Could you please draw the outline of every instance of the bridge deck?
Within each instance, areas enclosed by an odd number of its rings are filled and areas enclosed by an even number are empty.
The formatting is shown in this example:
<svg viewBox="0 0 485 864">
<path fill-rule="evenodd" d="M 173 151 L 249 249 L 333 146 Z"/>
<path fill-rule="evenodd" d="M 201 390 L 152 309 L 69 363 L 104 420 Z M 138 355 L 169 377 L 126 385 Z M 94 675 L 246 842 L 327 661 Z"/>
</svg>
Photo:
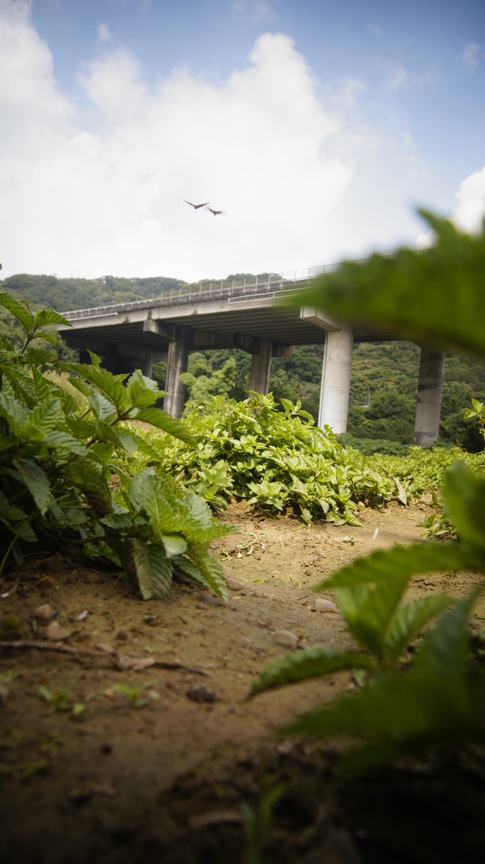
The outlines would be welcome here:
<svg viewBox="0 0 485 864">
<path fill-rule="evenodd" d="M 282 302 L 285 297 L 307 286 L 314 273 L 292 280 L 273 275 L 263 282 L 256 280 L 249 284 L 218 283 L 190 286 L 186 290 L 172 291 L 148 300 L 71 311 L 63 314 L 71 323 L 73 328 L 59 327 L 68 344 L 97 351 L 113 343 L 163 350 L 168 347 L 167 325 L 187 326 L 197 333 L 196 340 L 201 347 L 229 348 L 234 346 L 234 334 L 238 333 L 253 338 L 268 339 L 286 346 L 320 344 L 324 342 L 326 329 L 335 329 L 330 319 L 328 327 L 302 316 L 298 308 L 293 309 L 285 307 Z M 393 337 L 381 331 L 358 324 L 354 329 L 356 341 L 372 341 Z M 145 325 L 147 321 L 157 322 L 157 325 Z M 324 272 L 325 268 L 319 268 L 319 272 Z"/>
</svg>

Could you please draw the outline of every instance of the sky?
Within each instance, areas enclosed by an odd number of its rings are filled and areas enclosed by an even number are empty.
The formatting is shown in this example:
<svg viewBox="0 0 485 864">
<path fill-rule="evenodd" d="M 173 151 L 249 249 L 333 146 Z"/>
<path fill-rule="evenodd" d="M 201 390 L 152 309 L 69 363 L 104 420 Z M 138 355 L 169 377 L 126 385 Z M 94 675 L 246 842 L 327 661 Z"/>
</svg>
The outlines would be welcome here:
<svg viewBox="0 0 485 864">
<path fill-rule="evenodd" d="M 18 273 L 49 274 L 61 277 L 164 276 L 185 280 L 224 279 L 233 274 L 273 272 L 303 275 L 308 269 L 406 246 L 421 247 L 431 240 L 417 208 L 422 206 L 472 232 L 480 229 L 485 212 L 485 0 L 51 0 L 0 0 L 0 257 L 3 278 Z M 185 201 L 208 204 L 218 215 L 203 207 L 196 210 Z"/>
</svg>

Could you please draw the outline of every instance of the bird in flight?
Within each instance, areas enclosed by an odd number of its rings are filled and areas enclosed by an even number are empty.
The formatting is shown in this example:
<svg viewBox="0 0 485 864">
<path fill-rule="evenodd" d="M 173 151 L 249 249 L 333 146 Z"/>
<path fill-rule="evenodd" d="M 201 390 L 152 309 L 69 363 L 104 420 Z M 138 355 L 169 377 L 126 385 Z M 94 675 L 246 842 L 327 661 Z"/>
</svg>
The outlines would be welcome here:
<svg viewBox="0 0 485 864">
<path fill-rule="evenodd" d="M 198 204 L 193 204 L 192 202 L 188 201 L 185 199 L 183 199 L 185 203 L 189 204 L 191 206 L 196 210 L 202 207 L 206 207 L 209 202 L 205 202 Z"/>
<path fill-rule="evenodd" d="M 210 212 L 215 216 L 223 214 L 223 211 L 219 210 L 215 210 L 210 207 L 209 208 Z"/>
</svg>

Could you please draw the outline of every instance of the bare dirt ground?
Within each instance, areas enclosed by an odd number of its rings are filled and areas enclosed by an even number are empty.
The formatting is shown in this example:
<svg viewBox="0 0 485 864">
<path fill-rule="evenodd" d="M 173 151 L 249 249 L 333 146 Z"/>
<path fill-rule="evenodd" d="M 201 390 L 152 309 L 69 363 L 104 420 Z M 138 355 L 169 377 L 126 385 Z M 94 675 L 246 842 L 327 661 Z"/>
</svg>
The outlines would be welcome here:
<svg viewBox="0 0 485 864">
<path fill-rule="evenodd" d="M 201 587 L 177 582 L 167 602 L 137 600 L 122 578 L 77 566 L 61 556 L 37 560 L 0 585 L 0 850 L 2 864 L 110 864 L 215 862 L 333 864 L 394 864 L 482 860 L 485 837 L 483 814 L 485 783 L 480 772 L 449 780 L 417 766 L 358 781 L 342 780 L 336 771 L 338 747 L 282 739 L 274 735 L 275 725 L 352 685 L 350 674 L 341 673 L 244 700 L 254 676 L 271 660 L 286 651 L 319 644 L 350 648 L 351 642 L 329 593 L 314 593 L 311 588 L 343 563 L 378 548 L 420 539 L 427 508 L 392 504 L 381 510 L 362 510 L 362 528 L 317 523 L 308 528 L 293 517 L 262 517 L 241 505 L 232 505 L 220 518 L 239 526 L 240 532 L 213 543 L 213 552 L 223 562 L 231 595 L 227 605 Z M 445 574 L 415 578 L 411 591 L 422 594 L 436 589 L 464 595 L 479 578 L 476 574 Z M 280 783 L 286 784 L 275 805 L 271 825 L 264 827 L 264 801 Z M 483 602 L 475 611 L 477 629 L 485 615 Z M 257 820 L 252 840 L 247 838 L 252 815 Z"/>
</svg>

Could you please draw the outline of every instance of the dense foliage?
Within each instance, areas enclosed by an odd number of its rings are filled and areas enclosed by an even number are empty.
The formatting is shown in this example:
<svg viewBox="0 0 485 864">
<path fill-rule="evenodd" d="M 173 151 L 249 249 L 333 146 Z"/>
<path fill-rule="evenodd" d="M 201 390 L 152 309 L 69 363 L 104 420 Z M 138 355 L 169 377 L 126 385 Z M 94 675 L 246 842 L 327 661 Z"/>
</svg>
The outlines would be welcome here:
<svg viewBox="0 0 485 864">
<path fill-rule="evenodd" d="M 52 326 L 66 321 L 59 313 L 45 309 L 35 313 L 29 303 L 20 303 L 6 292 L 0 292 L 0 305 L 15 318 L 24 335 L 21 345 L 14 344 L 6 335 L 0 336 L 0 547 L 2 551 L 0 574 L 7 565 L 19 564 L 31 548 L 37 553 L 61 548 L 68 554 L 87 557 L 123 569 L 143 598 L 166 597 L 175 570 L 212 587 L 221 597 L 227 594 L 220 564 L 206 553 L 211 540 L 232 530 L 213 519 L 206 503 L 192 492 L 184 490 L 169 477 L 148 468 L 134 476 L 122 468 L 122 453 L 133 453 L 139 445 L 147 447 L 133 422 L 150 424 L 195 446 L 195 441 L 185 427 L 155 405 L 162 395 L 155 383 L 137 371 L 130 376 L 115 376 L 103 369 L 97 356 L 92 355 L 92 364 L 59 361 L 53 348 L 57 341 Z"/>
<path fill-rule="evenodd" d="M 207 411 L 194 409 L 185 416 L 186 426 L 199 441 L 197 448 L 189 448 L 182 443 L 153 433 L 147 433 L 147 441 L 156 453 L 161 470 L 175 472 L 177 476 L 215 507 L 224 507 L 234 497 L 271 512 L 283 511 L 290 508 L 308 522 L 319 516 L 336 523 L 355 522 L 359 502 L 378 504 L 399 494 L 394 480 L 388 473 L 375 470 L 363 454 L 341 445 L 328 427 L 324 431 L 315 426 L 311 415 L 284 399 L 278 407 L 272 397 L 252 393 L 249 399 L 240 403 L 220 397 L 214 398 Z M 158 466 L 149 455 L 140 452 L 129 459 L 130 469 L 135 470 L 135 464 Z"/>
<path fill-rule="evenodd" d="M 411 448 L 401 457 L 378 454 L 369 457 L 349 446 L 344 447 L 328 426 L 323 431 L 314 425 L 313 418 L 297 404 L 284 399 L 278 405 L 271 394 L 264 396 L 253 392 L 248 399 L 239 402 L 220 396 L 215 398 L 207 391 L 203 408 L 195 404 L 185 412 L 185 426 L 199 442 L 195 449 L 174 438 L 160 435 L 157 431 L 140 431 L 151 448 L 147 453 L 140 449 L 132 456 L 126 456 L 131 473 L 148 466 L 175 475 L 216 509 L 223 509 L 232 498 L 245 500 L 256 508 L 274 513 L 289 511 L 296 513 L 307 523 L 318 517 L 337 524 L 358 522 L 359 505 L 380 506 L 393 499 L 406 503 L 426 498 L 438 491 L 445 471 L 458 459 L 464 460 L 475 474 L 485 468 L 485 453 L 468 454 L 457 448 Z M 453 531 L 436 512 L 426 527 L 430 534 Z"/>
<path fill-rule="evenodd" d="M 54 276 L 42 275 L 19 274 L 3 279 L 2 288 L 20 300 L 30 302 L 35 306 L 44 306 L 62 312 L 83 308 L 107 305 L 114 303 L 134 302 L 152 298 L 164 292 L 180 288 L 187 284 L 180 280 L 165 277 L 127 278 L 108 276 L 95 279 L 71 278 L 58 278 Z"/>
</svg>

